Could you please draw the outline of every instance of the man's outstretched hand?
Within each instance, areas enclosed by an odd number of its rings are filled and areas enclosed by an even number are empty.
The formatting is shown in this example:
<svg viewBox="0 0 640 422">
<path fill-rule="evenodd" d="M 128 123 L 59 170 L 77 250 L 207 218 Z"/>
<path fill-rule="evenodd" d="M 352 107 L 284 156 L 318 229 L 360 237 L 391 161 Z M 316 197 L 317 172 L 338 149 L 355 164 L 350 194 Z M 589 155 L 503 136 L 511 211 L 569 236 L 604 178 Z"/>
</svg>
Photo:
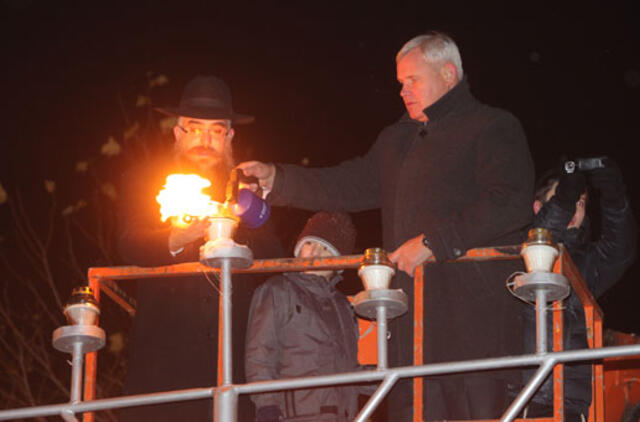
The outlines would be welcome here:
<svg viewBox="0 0 640 422">
<path fill-rule="evenodd" d="M 252 176 L 258 179 L 259 183 L 259 186 L 254 183 L 248 184 L 249 188 L 255 193 L 260 189 L 267 192 L 272 190 L 276 173 L 276 169 L 274 163 L 265 163 L 257 161 L 247 161 L 237 165 L 237 167 L 243 170 L 245 176 L 249 177 Z"/>
</svg>

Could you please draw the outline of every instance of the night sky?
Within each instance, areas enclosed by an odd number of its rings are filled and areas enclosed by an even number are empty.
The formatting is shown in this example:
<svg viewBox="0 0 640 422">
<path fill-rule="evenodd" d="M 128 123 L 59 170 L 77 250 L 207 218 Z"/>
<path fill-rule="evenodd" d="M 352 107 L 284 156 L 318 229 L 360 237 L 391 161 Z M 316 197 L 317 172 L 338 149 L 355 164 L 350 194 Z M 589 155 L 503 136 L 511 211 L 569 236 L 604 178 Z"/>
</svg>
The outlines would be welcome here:
<svg viewBox="0 0 640 422">
<path fill-rule="evenodd" d="M 524 125 L 538 173 L 552 166 L 563 153 L 572 156 L 608 155 L 620 163 L 637 217 L 640 197 L 636 183 L 640 159 L 635 146 L 640 138 L 640 17 L 630 2 L 612 1 L 596 6 L 589 2 L 558 2 L 550 6 L 540 2 L 508 2 L 490 6 L 488 2 L 444 2 L 418 1 L 373 2 L 297 1 L 231 2 L 82 2 L 19 0 L 0 0 L 3 62 L 1 85 L 4 120 L 0 153 L 0 182 L 7 188 L 29 192 L 41 189 L 45 177 L 63 184 L 75 162 L 97 154 L 109 136 L 121 137 L 126 127 L 120 104 L 134 104 L 138 94 L 144 94 L 148 72 L 166 75 L 171 83 L 150 92 L 153 105 L 175 104 L 185 83 L 197 74 L 216 74 L 231 86 L 236 111 L 256 116 L 256 124 L 237 128 L 236 158 L 299 163 L 306 158 L 311 165 L 330 165 L 366 151 L 382 128 L 394 122 L 404 112 L 395 75 L 395 53 L 409 38 L 435 28 L 449 33 L 458 43 L 473 93 L 484 102 L 512 111 Z M 640 318 L 636 310 L 640 289 L 636 287 L 640 264 L 636 263 L 617 286 L 601 300 L 609 327 L 640 332 Z M 367 247 L 379 242 L 378 214 L 364 213 L 355 217 L 360 233 L 359 247 Z M 39 207 L 35 200 L 27 206 Z"/>
</svg>

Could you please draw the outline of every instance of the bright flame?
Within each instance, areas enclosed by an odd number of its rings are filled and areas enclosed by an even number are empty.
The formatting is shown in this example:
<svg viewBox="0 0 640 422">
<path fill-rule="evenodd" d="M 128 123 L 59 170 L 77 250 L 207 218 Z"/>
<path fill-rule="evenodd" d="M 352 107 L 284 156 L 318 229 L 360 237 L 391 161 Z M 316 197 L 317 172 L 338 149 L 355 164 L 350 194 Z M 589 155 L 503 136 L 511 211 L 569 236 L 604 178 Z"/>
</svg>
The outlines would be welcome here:
<svg viewBox="0 0 640 422">
<path fill-rule="evenodd" d="M 221 213 L 222 204 L 212 200 L 210 196 L 202 193 L 202 189 L 211 186 L 211 182 L 195 174 L 172 174 L 167 177 L 166 182 L 163 188 L 156 197 L 156 201 L 160 204 L 161 221 L 165 222 L 168 218 L 175 217 L 172 223 L 182 226 L 187 225 L 194 218 L 202 218 L 208 216 L 213 216 Z"/>
</svg>

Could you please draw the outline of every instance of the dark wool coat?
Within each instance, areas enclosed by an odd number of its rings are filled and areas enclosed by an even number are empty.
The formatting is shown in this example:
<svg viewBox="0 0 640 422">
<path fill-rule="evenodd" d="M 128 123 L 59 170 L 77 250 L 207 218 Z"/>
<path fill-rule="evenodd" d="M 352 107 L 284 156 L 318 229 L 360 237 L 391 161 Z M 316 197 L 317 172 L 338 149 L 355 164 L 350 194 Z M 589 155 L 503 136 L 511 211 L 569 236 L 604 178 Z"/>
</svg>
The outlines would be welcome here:
<svg viewBox="0 0 640 422">
<path fill-rule="evenodd" d="M 373 146 L 365 155 L 328 168 L 307 168 L 291 165 L 279 165 L 269 201 L 275 205 L 290 205 L 311 210 L 337 210 L 353 212 L 376 208 L 381 208 L 384 247 L 390 252 L 410 239 L 424 232 L 438 261 L 457 258 L 473 247 L 515 244 L 522 240 L 522 232 L 532 221 L 533 167 L 524 133 L 518 120 L 507 112 L 481 104 L 471 95 L 467 82 L 463 80 L 424 112 L 430 118 L 426 125 L 411 119 L 405 114 L 400 120 L 382 131 Z M 514 263 L 492 263 L 438 264 L 427 266 L 425 281 L 425 363 L 500 356 L 521 352 L 521 304 L 505 290 L 505 280 L 514 268 Z M 412 364 L 413 307 L 408 314 L 394 321 L 390 349 L 390 363 L 397 365 Z M 402 273 L 394 278 L 395 287 L 402 287 L 413 302 L 413 284 L 409 277 Z M 405 391 L 396 402 L 409 406 L 411 394 Z"/>
<path fill-rule="evenodd" d="M 625 199 L 623 209 L 616 209 L 603 203 L 600 209 L 602 234 L 597 241 L 590 242 L 586 234 L 590 232 L 588 218 L 583 223 L 584 234 L 572 228 L 571 233 L 578 236 L 568 237 L 566 228 L 573 216 L 573 212 L 567 210 L 558 204 L 555 195 L 542 208 L 534 219 L 534 227 L 543 227 L 551 230 L 555 239 L 564 243 L 591 293 L 596 299 L 600 297 L 619 280 L 635 259 L 636 252 L 637 228 L 631 208 Z M 587 415 L 592 398 L 591 383 L 591 364 L 578 364 L 564 365 L 564 390 L 566 411 L 570 413 Z M 563 303 L 564 338 L 563 345 L 564 350 L 584 349 L 588 347 L 584 309 L 576 294 L 572 291 L 570 295 Z M 525 316 L 525 347 L 527 353 L 536 353 L 536 321 L 534 307 L 528 307 Z M 553 383 L 548 379 L 534 397 L 532 401 L 553 407 Z M 552 338 L 552 317 L 551 312 L 548 316 L 548 338 Z M 526 382 L 533 374 L 527 371 Z"/>
<path fill-rule="evenodd" d="M 334 287 L 342 278 L 334 277 L 331 281 L 316 275 L 300 273 L 287 273 L 271 278 L 254 292 L 250 310 L 246 341 L 246 375 L 249 382 L 308 376 L 314 376 L 356 371 L 358 367 L 357 354 L 358 328 L 353 309 L 345 296 Z M 258 409 L 268 406 L 278 406 L 285 420 L 319 420 L 344 421 L 351 421 L 356 416 L 358 392 L 355 386 L 337 386 L 325 388 L 303 389 L 253 395 L 252 399 Z"/>
<path fill-rule="evenodd" d="M 137 280 L 137 307 L 132 329 L 130 355 L 124 389 L 125 394 L 134 394 L 217 385 L 219 284 L 214 275 Z M 198 173 L 170 159 L 136 167 L 124 175 L 121 190 L 119 209 L 120 234 L 119 249 L 125 263 L 141 266 L 156 266 L 198 261 L 202 239 L 187 246 L 181 254 L 174 257 L 168 251 L 169 223 L 160 223 L 159 206 L 154 199 L 165 182 L 166 176 L 173 173 Z M 204 421 L 213 420 L 212 399 L 125 409 L 121 411 L 121 421 Z M 244 356 L 244 335 L 251 294 L 260 278 L 246 275 L 233 275 L 233 344 L 235 356 Z M 283 252 L 268 223 L 257 231 L 239 228 L 236 241 L 251 246 L 255 258 L 281 257 Z M 241 397 L 238 408 L 239 421 L 252 420 L 253 410 L 249 399 Z M 215 189 L 210 193 L 214 199 L 222 200 L 226 178 L 222 175 L 212 180 Z M 233 361 L 233 382 L 245 382 L 242 358 Z"/>
</svg>

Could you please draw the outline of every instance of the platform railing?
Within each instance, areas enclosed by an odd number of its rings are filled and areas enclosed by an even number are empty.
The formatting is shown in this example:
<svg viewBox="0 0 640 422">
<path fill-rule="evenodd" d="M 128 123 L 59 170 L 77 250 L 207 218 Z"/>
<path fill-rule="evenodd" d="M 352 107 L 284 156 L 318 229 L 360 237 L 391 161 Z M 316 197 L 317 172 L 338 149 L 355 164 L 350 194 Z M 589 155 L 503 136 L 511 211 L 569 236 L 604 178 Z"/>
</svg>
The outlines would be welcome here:
<svg viewBox="0 0 640 422">
<path fill-rule="evenodd" d="M 423 385 L 421 377 L 426 376 L 483 370 L 511 368 L 523 366 L 539 366 L 539 370 L 519 398 L 504 414 L 502 420 L 513 420 L 553 367 L 554 377 L 554 413 L 551 418 L 538 418 L 537 421 L 563 421 L 562 363 L 583 360 L 594 360 L 593 397 L 589 420 L 600 422 L 604 421 L 604 401 L 602 364 L 598 360 L 610 357 L 640 355 L 640 345 L 602 348 L 602 313 L 595 300 L 586 287 L 568 254 L 562 248 L 559 258 L 554 265 L 554 272 L 565 274 L 584 306 L 590 350 L 568 351 L 562 353 L 562 311 L 560 303 L 554 303 L 553 322 L 553 353 L 423 365 L 424 272 L 421 266 L 416 271 L 414 282 L 414 366 L 333 375 L 195 389 L 95 400 L 95 388 L 97 365 L 97 352 L 87 354 L 85 362 L 84 391 L 84 402 L 42 406 L 20 409 L 0 411 L 0 420 L 19 418 L 83 413 L 84 422 L 92 421 L 94 411 L 156 403 L 212 398 L 226 410 L 218 415 L 220 420 L 233 420 L 237 395 L 306 387 L 345 384 L 368 381 L 382 381 L 381 385 L 365 406 L 356 420 L 366 420 L 399 378 L 414 377 L 414 421 L 421 421 Z M 133 316 L 136 310 L 118 291 L 115 281 L 146 278 L 171 277 L 219 272 L 220 270 L 197 263 L 184 263 L 169 266 L 148 268 L 134 267 L 113 267 L 91 268 L 88 273 L 89 283 L 99 301 L 101 291 L 114 300 Z M 234 269 L 233 273 L 254 273 L 357 268 L 362 260 L 362 254 L 338 257 L 316 258 L 289 258 L 255 261 L 251 267 L 240 270 Z M 503 247 L 471 249 L 455 262 L 520 259 L 520 245 Z"/>
</svg>

